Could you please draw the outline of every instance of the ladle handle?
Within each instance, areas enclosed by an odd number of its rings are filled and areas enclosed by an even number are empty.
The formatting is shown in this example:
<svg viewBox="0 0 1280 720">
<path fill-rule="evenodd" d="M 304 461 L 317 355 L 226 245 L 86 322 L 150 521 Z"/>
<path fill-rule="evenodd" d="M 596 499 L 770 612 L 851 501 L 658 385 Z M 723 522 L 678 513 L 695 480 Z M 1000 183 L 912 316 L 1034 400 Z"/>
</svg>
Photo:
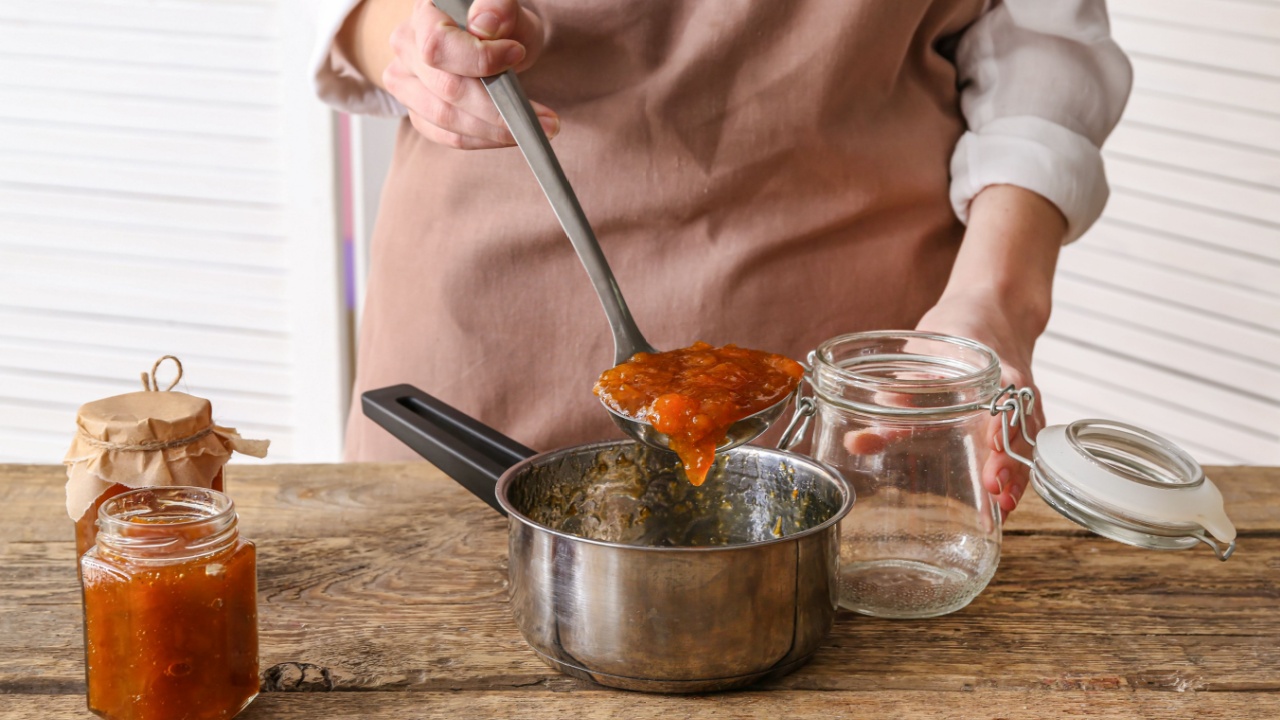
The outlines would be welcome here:
<svg viewBox="0 0 1280 720">
<path fill-rule="evenodd" d="M 624 362 L 637 352 L 655 352 L 636 325 L 614 276 L 574 192 L 513 70 L 481 79 L 510 130 L 576 251 L 593 284 L 609 320 L 615 343 L 615 363 Z M 433 0 L 434 4 L 464 29 L 472 0 Z"/>
<path fill-rule="evenodd" d="M 509 467 L 537 453 L 411 385 L 404 384 L 365 392 L 362 396 L 362 406 L 364 414 L 432 463 L 473 494 L 502 514 L 507 515 L 496 499 L 496 486 L 501 476 Z"/>
</svg>

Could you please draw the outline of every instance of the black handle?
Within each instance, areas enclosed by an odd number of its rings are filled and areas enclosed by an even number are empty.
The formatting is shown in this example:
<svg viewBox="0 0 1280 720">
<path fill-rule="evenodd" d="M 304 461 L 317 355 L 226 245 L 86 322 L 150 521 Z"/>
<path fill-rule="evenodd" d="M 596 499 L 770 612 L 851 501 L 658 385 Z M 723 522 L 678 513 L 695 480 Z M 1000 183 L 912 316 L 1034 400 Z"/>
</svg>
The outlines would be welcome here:
<svg viewBox="0 0 1280 720">
<path fill-rule="evenodd" d="M 502 514 L 507 515 L 496 499 L 496 485 L 501 475 L 510 467 L 537 453 L 411 385 L 403 384 L 362 393 L 362 406 L 364 414 L 432 463 L 468 490 Z"/>
</svg>

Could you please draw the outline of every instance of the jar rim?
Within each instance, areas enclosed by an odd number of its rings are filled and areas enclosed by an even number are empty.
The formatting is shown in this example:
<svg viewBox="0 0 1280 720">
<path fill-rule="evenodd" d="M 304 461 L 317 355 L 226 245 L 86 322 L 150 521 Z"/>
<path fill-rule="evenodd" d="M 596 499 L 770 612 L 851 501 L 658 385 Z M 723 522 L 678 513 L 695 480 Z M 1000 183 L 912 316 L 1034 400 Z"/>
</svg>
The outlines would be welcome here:
<svg viewBox="0 0 1280 720">
<path fill-rule="evenodd" d="M 99 509 L 99 521 L 105 524 L 119 524 L 127 526 L 135 523 L 132 519 L 140 514 L 123 516 L 121 512 L 123 506 L 148 496 L 172 502 L 181 500 L 184 507 L 193 511 L 202 510 L 202 514 L 194 515 L 190 518 L 163 523 L 164 525 L 177 528 L 224 518 L 235 513 L 234 502 L 225 494 L 212 489 L 189 486 L 158 486 L 140 488 L 124 492 L 109 499 Z"/>
<path fill-rule="evenodd" d="M 983 343 L 964 337 L 918 331 L 901 331 L 890 330 L 849 333 L 831 338 L 821 343 L 814 352 L 814 364 L 820 363 L 843 380 L 881 389 L 888 387 L 918 387 L 935 386 L 943 388 L 987 380 L 992 376 L 998 381 L 1000 370 L 1000 361 L 995 352 Z M 927 340 L 964 348 L 979 353 L 985 360 L 981 367 L 964 362 L 968 370 L 962 374 L 944 378 L 885 378 L 859 372 L 835 363 L 830 356 L 832 348 L 840 344 L 857 341 L 879 339 Z M 960 367 L 959 363 L 937 356 L 920 355 L 913 356 L 936 364 L 953 368 Z M 873 355 L 867 358 L 881 357 Z"/>
<path fill-rule="evenodd" d="M 228 495 L 211 489 L 191 486 L 155 486 L 131 490 L 106 500 L 99 509 L 97 545 L 115 552 L 140 558 L 145 555 L 158 559 L 194 556 L 217 550 L 238 536 L 235 504 Z M 138 521 L 147 516 L 157 518 L 157 522 Z"/>
</svg>

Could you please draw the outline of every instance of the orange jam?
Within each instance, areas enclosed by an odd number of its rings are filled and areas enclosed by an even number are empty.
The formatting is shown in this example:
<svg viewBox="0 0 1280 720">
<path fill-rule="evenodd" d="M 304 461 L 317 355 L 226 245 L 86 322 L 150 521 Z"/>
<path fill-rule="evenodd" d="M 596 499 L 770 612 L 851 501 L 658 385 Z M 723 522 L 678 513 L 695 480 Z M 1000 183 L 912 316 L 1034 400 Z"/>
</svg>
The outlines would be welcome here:
<svg viewBox="0 0 1280 720">
<path fill-rule="evenodd" d="M 690 347 L 661 353 L 638 353 L 629 360 L 603 373 L 593 389 L 608 407 L 625 416 L 647 422 L 670 438 L 670 448 L 679 455 L 689 480 L 695 485 L 702 485 L 713 462 L 716 448 L 726 439 L 728 428 L 735 422 L 766 409 L 784 398 L 798 386 L 804 372 L 802 365 L 783 356 L 729 345 L 717 348 L 700 341 Z"/>
<path fill-rule="evenodd" d="M 255 547 L 238 536 L 232 511 L 229 525 L 208 522 L 170 513 L 125 515 L 115 530 L 106 522 L 96 545 L 81 560 L 85 629 L 86 669 L 89 709 L 99 716 L 116 720 L 210 720 L 234 717 L 259 693 L 256 600 Z M 168 491 L 211 492 L 199 489 L 175 487 L 132 491 L 109 501 L 103 512 L 139 493 Z"/>
</svg>

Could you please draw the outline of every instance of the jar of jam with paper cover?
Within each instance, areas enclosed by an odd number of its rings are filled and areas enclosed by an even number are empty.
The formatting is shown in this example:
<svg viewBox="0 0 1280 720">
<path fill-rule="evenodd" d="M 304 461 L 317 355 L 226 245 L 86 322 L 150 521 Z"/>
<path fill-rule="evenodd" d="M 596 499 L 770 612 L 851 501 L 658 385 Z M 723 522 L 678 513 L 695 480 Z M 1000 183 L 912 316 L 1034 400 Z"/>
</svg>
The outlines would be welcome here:
<svg viewBox="0 0 1280 720">
<path fill-rule="evenodd" d="M 268 441 L 243 439 L 234 429 L 215 425 L 209 400 L 173 390 L 183 375 L 182 364 L 174 356 L 165 356 L 153 365 L 150 374 L 142 373 L 143 390 L 96 400 L 80 407 L 76 420 L 77 432 L 64 459 L 68 476 L 66 489 L 68 514 L 75 523 L 77 558 L 94 545 L 100 506 L 109 499 L 134 488 L 164 486 L 193 486 L 225 491 L 223 467 L 234 451 L 261 458 L 267 453 Z M 162 392 L 155 374 L 167 359 L 173 362 L 177 373 Z"/>
<path fill-rule="evenodd" d="M 255 558 L 255 545 L 240 536 L 235 506 L 226 495 L 210 489 L 178 486 L 135 489 L 110 498 L 99 508 L 96 544 L 81 557 L 88 708 L 98 716 L 115 720 L 210 720 L 234 717 L 255 698 L 259 690 Z"/>
</svg>

